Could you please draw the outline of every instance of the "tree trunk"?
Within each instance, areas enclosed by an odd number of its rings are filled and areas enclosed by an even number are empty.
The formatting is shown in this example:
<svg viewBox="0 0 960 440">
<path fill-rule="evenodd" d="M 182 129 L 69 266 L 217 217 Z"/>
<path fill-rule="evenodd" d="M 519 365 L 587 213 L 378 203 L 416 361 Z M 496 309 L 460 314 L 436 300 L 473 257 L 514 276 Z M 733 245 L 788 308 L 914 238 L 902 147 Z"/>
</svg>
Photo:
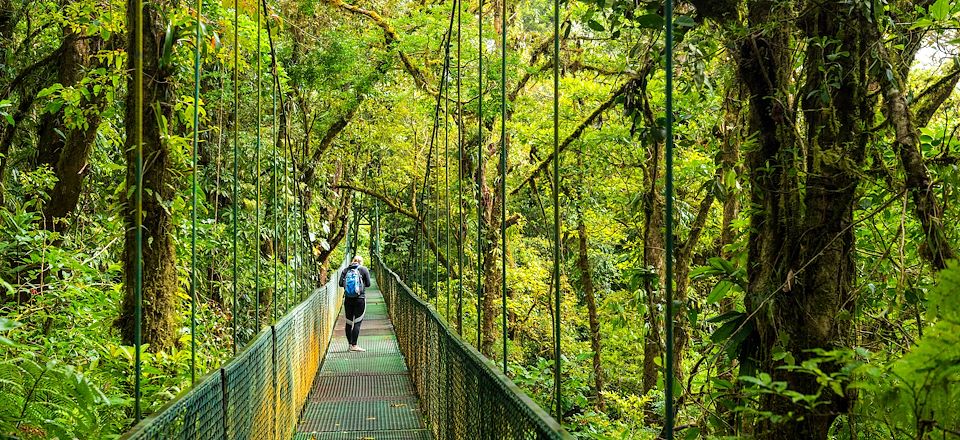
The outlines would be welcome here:
<svg viewBox="0 0 960 440">
<path fill-rule="evenodd" d="M 600 328 L 594 284 L 588 256 L 588 240 L 586 228 L 582 214 L 578 216 L 578 254 L 577 265 L 580 272 L 580 280 L 588 310 L 590 333 L 591 348 L 593 352 L 593 367 L 595 404 L 598 411 L 605 411 L 605 406 L 602 394 L 603 390 L 603 371 L 601 361 L 601 339 Z"/>
<path fill-rule="evenodd" d="M 85 109 L 86 119 L 79 127 L 68 127 L 64 120 L 65 112 L 61 110 L 55 114 L 47 114 L 42 118 L 39 130 L 38 163 L 47 165 L 53 170 L 57 180 L 42 211 L 44 229 L 62 231 L 67 224 L 63 221 L 76 207 L 81 193 L 83 181 L 88 170 L 87 165 L 101 118 L 100 113 L 103 103 L 103 95 L 90 93 L 91 98 L 82 100 L 81 104 Z M 92 55 L 98 51 L 99 39 L 82 39 L 70 32 L 65 38 L 59 66 L 59 82 L 65 87 L 73 87 L 83 79 L 85 66 L 89 64 Z"/>
<path fill-rule="evenodd" d="M 330 232 L 325 238 L 328 244 L 328 249 L 321 248 L 317 257 L 320 267 L 320 282 L 325 284 L 329 270 L 329 258 L 333 251 L 344 237 L 346 236 L 349 219 L 348 215 L 351 205 L 354 192 L 337 188 L 343 176 L 343 165 L 342 161 L 337 161 L 334 175 L 332 181 L 333 192 L 339 202 L 333 205 L 326 200 L 322 208 L 324 211 L 323 216 L 328 225 L 330 225 Z"/>
<path fill-rule="evenodd" d="M 842 344 L 851 326 L 842 319 L 857 306 L 852 293 L 855 280 L 853 214 L 870 122 L 874 120 L 874 101 L 869 94 L 871 52 L 881 41 L 870 33 L 873 23 L 871 6 L 837 1 L 820 2 L 796 9 L 778 0 L 747 1 L 747 36 L 742 35 L 742 23 L 736 23 L 739 2 L 694 0 L 699 14 L 730 26 L 729 43 L 737 65 L 737 75 L 749 94 L 749 130 L 757 136 L 756 146 L 749 154 L 747 164 L 751 194 L 751 232 L 748 248 L 746 308 L 753 329 L 740 347 L 741 375 L 756 376 L 758 371 L 769 373 L 773 381 L 784 382 L 791 391 L 818 396 L 817 407 L 796 403 L 780 394 L 761 393 L 757 405 L 760 411 L 784 417 L 780 422 L 759 415 L 753 422 L 753 437 L 760 439 L 825 439 L 835 418 L 850 408 L 849 396 L 836 394 L 812 374 L 781 368 L 784 362 L 774 360 L 773 351 L 782 350 L 792 354 L 798 364 L 815 357 L 814 350 L 830 350 Z M 840 366 L 824 360 L 817 367 L 827 375 L 836 372 Z M 798 45 L 806 50 L 801 71 L 797 72 L 795 49 Z M 801 99 L 803 115 L 794 110 L 794 100 Z M 800 40 L 826 43 L 799 45 Z M 803 16 L 793 15 L 802 8 Z"/>
<path fill-rule="evenodd" d="M 773 351 L 779 346 L 801 362 L 816 356 L 810 350 L 835 348 L 842 340 L 849 325 L 840 320 L 841 313 L 856 306 L 851 294 L 855 277 L 853 216 L 858 180 L 857 171 L 862 165 L 872 111 L 867 95 L 867 79 L 869 43 L 862 35 L 870 24 L 858 10 L 836 1 L 813 6 L 800 25 L 805 38 L 834 41 L 829 46 L 807 45 L 801 92 L 806 131 L 805 141 L 799 142 L 798 116 L 788 104 L 792 99 L 786 92 L 795 76 L 791 50 L 792 40 L 788 25 L 762 32 L 768 22 L 789 18 L 790 11 L 763 0 L 750 7 L 750 24 L 757 30 L 739 43 L 738 73 L 750 92 L 750 129 L 758 135 L 758 146 L 748 157 L 752 210 L 746 311 L 754 316 L 756 332 L 748 339 L 741 354 L 741 374 L 753 375 L 756 370 L 768 372 L 775 381 L 784 381 L 790 390 L 809 395 L 819 394 L 819 404 L 815 409 L 771 393 L 760 397 L 759 409 L 788 417 L 778 424 L 767 418 L 756 419 L 754 435 L 760 439 L 825 439 L 835 418 L 850 406 L 847 397 L 823 388 L 814 375 L 780 368 L 783 363 L 773 359 Z M 835 372 L 840 366 L 826 361 L 818 367 L 827 374 Z M 828 63 L 827 56 L 841 51 L 848 54 Z"/>
<path fill-rule="evenodd" d="M 477 176 L 479 180 L 481 189 L 481 210 L 483 237 L 481 245 L 483 276 L 482 323 L 482 340 L 479 351 L 493 360 L 493 348 L 497 333 L 494 330 L 495 317 L 499 315 L 496 310 L 496 306 L 501 294 L 500 285 L 501 281 L 500 258 L 500 220 L 499 211 L 502 201 L 498 184 L 492 188 L 487 185 L 486 172 L 490 160 L 484 160 L 482 168 L 477 170 Z"/>
<path fill-rule="evenodd" d="M 701 202 L 696 218 L 692 224 L 687 238 L 677 246 L 675 271 L 674 276 L 676 287 L 674 301 L 680 306 L 675 309 L 675 315 L 672 321 L 673 333 L 674 355 L 672 369 L 675 380 L 680 385 L 683 381 L 684 375 L 682 366 L 689 339 L 688 328 L 689 324 L 687 312 L 688 306 L 688 299 L 687 290 L 689 286 L 689 276 L 694 250 L 698 244 L 715 198 L 712 193 L 708 193 Z M 676 408 L 680 409 L 679 403 Z"/>
<path fill-rule="evenodd" d="M 643 392 L 646 393 L 656 387 L 659 370 L 656 363 L 662 354 L 661 324 L 658 305 L 662 302 L 661 289 L 664 274 L 665 256 L 665 238 L 662 233 L 664 226 L 664 202 L 658 182 L 659 178 L 659 164 L 663 158 L 662 144 L 655 143 L 650 150 L 649 166 L 644 172 L 644 186 L 646 193 L 644 197 L 644 221 L 643 259 L 644 267 L 652 271 L 645 279 L 645 288 L 647 300 L 647 308 L 646 319 L 648 328 L 645 334 L 643 365 Z"/>
<path fill-rule="evenodd" d="M 660 183 L 661 175 L 661 164 L 664 159 L 664 145 L 659 139 L 650 139 L 647 148 L 647 165 L 643 170 L 643 267 L 649 271 L 644 278 L 644 289 L 646 293 L 646 328 L 644 346 L 642 388 L 644 394 L 656 387 L 658 378 L 659 368 L 656 363 L 663 353 L 662 326 L 659 312 L 662 299 L 662 288 L 665 275 L 665 237 L 663 233 L 665 225 L 663 188 Z M 649 102 L 648 86 L 648 76 L 652 71 L 652 63 L 648 62 L 640 74 L 640 79 L 627 83 L 624 87 L 627 91 L 627 100 L 624 104 L 625 111 L 639 112 L 648 127 L 658 126 Z"/>
<path fill-rule="evenodd" d="M 905 77 L 893 80 L 883 71 L 877 75 L 886 105 L 885 112 L 894 127 L 896 151 L 905 172 L 905 186 L 910 191 L 914 204 L 914 212 L 921 224 L 925 241 L 920 253 L 938 270 L 946 268 L 947 262 L 957 257 L 944 228 L 943 221 L 943 210 L 936 195 L 932 178 L 927 168 L 920 148 L 919 135 L 905 97 L 901 91 L 906 83 Z M 882 44 L 878 50 L 882 62 L 887 62 L 890 58 Z"/>
<path fill-rule="evenodd" d="M 143 7 L 144 28 L 143 33 L 143 101 L 142 105 L 143 119 L 143 148 L 142 277 L 142 339 L 154 353 L 170 346 L 175 342 L 177 320 L 176 301 L 177 281 L 172 219 L 164 205 L 171 202 L 176 184 L 170 171 L 172 160 L 169 145 L 163 142 L 160 121 L 162 117 L 169 120 L 172 112 L 173 92 L 170 72 L 160 65 L 160 52 L 166 25 L 158 3 L 145 3 Z M 118 325 L 122 332 L 124 343 L 132 345 L 134 330 L 134 293 L 136 261 L 135 227 L 137 214 L 134 189 L 137 181 L 135 128 L 137 114 L 134 79 L 132 75 L 128 82 L 125 123 L 129 131 L 125 142 L 127 165 L 126 179 L 129 189 L 124 197 L 125 227 L 124 267 L 125 271 L 125 295 Z M 130 31 L 127 38 L 128 67 L 135 66 L 135 31 Z M 134 24 L 138 1 L 130 0 L 127 4 L 127 21 Z"/>
</svg>

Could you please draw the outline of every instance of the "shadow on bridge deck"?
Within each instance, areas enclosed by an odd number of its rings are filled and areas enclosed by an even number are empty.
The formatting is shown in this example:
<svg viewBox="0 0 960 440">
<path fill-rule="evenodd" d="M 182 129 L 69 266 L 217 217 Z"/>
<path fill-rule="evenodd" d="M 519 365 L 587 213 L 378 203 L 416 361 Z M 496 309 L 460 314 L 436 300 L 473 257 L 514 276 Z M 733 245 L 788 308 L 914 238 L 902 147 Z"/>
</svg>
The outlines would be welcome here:
<svg viewBox="0 0 960 440">
<path fill-rule="evenodd" d="M 430 439 L 430 432 L 424 427 L 423 416 L 403 356 L 399 350 L 395 333 L 382 296 L 375 281 L 366 294 L 366 307 L 359 343 L 367 352 L 349 352 L 344 332 L 344 316 L 342 310 L 335 328 L 334 334 L 320 370 L 315 378 L 308 398 L 300 417 L 295 438 L 299 440 L 346 440 L 369 439 L 385 440 L 404 439 Z"/>
</svg>

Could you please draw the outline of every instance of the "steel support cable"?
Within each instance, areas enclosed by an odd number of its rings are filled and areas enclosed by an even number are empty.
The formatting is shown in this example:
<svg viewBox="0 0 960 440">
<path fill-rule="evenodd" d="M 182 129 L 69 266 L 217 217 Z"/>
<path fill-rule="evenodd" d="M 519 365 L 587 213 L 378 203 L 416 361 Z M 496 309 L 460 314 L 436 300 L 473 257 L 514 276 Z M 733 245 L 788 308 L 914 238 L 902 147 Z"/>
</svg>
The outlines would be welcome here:
<svg viewBox="0 0 960 440">
<path fill-rule="evenodd" d="M 457 174 L 458 192 L 458 272 L 460 276 L 458 283 L 457 310 L 457 326 L 458 334 L 462 337 L 463 311 L 463 299 L 465 276 L 463 270 L 465 232 L 465 225 L 463 191 L 463 181 L 462 177 L 464 152 L 463 145 L 463 128 L 461 95 L 462 75 L 462 61 L 461 57 L 462 43 L 462 6 L 458 0 L 457 9 L 457 82 L 456 86 L 457 102 L 456 106 L 457 116 L 458 170 Z"/>
<path fill-rule="evenodd" d="M 666 141 L 665 160 L 666 172 L 665 181 L 666 203 L 666 220 L 665 224 L 666 246 L 666 291 L 665 310 L 666 342 L 666 358 L 663 369 L 665 377 L 665 432 L 667 440 L 672 440 L 674 436 L 674 411 L 673 390 L 674 386 L 673 365 L 674 351 L 673 336 L 673 263 L 674 249 L 673 226 L 674 195 L 673 180 L 673 152 L 674 148 L 673 127 L 673 0 L 666 0 L 665 5 L 666 43 L 665 47 L 666 55 L 665 77 L 666 99 L 665 111 L 666 115 Z"/>
<path fill-rule="evenodd" d="M 559 193 L 560 189 L 559 164 L 561 158 L 559 148 L 559 44 L 560 21 L 559 8 L 560 0 L 554 0 L 554 36 L 553 47 L 554 51 L 553 70 L 553 138 L 554 155 L 553 168 L 554 240 L 553 260 L 554 304 L 555 309 L 554 332 L 554 389 L 556 409 L 556 420 L 562 424 L 561 379 L 561 342 L 560 337 L 561 319 L 560 265 L 560 216 Z"/>
<path fill-rule="evenodd" d="M 260 315 L 260 242 L 261 238 L 260 223 L 261 189 L 260 181 L 261 173 L 260 153 L 261 145 L 261 116 L 262 109 L 261 98 L 261 63 L 262 59 L 261 46 L 261 10 L 257 6 L 256 11 L 256 72 L 255 77 L 256 85 L 255 89 L 256 95 L 256 131 L 255 154 L 255 190 L 256 194 L 255 211 L 254 257 L 255 269 L 255 287 L 254 291 L 255 317 L 255 334 L 261 329 Z"/>
<path fill-rule="evenodd" d="M 239 37 L 239 4 L 235 4 L 234 11 L 234 32 L 233 47 L 234 51 L 233 104 L 233 115 L 234 119 L 233 130 L 233 175 L 232 198 L 232 302 L 233 354 L 237 354 L 239 342 L 239 334 L 238 323 L 239 319 L 238 288 L 238 240 L 239 192 L 238 188 L 239 174 L 239 124 L 239 47 L 238 43 Z"/>
<path fill-rule="evenodd" d="M 422 187 L 420 192 L 417 196 L 418 200 L 417 205 L 418 209 L 418 213 L 423 212 L 424 227 L 423 228 L 425 237 L 429 236 L 428 215 L 429 210 L 425 209 L 424 194 L 429 188 L 428 184 L 430 180 L 433 161 L 435 142 L 439 128 L 439 120 L 442 94 L 438 92 L 435 104 L 434 117 L 427 157 L 426 164 L 425 174 Z M 441 79 L 447 74 L 449 67 L 449 45 L 456 9 L 452 9 L 451 11 L 447 30 L 442 40 L 442 47 L 444 47 L 445 55 L 444 62 L 442 66 Z M 421 286 L 425 288 L 423 273 L 425 264 L 421 264 L 419 278 Z M 422 256 L 420 256 L 420 260 L 425 260 L 425 248 Z M 424 244 L 424 248 L 429 247 Z M 439 253 L 439 244 L 437 247 Z M 437 260 L 439 265 L 439 256 Z"/>
<path fill-rule="evenodd" d="M 451 220 L 450 207 L 450 193 L 449 168 L 450 164 L 449 141 L 449 68 L 443 78 L 444 110 L 444 144 L 445 198 L 445 255 L 447 255 L 449 262 L 450 250 L 450 224 Z M 445 319 L 450 322 L 450 294 L 451 280 L 449 268 L 446 271 L 446 286 L 445 290 L 446 296 L 446 310 Z M 446 46 L 445 63 L 449 66 L 450 49 L 451 40 L 448 36 Z M 454 0 L 453 7 L 458 9 L 459 0 Z"/>
<path fill-rule="evenodd" d="M 196 289 L 197 279 L 196 275 L 197 257 L 196 243 L 197 233 L 197 191 L 199 131 L 200 81 L 200 74 L 201 64 L 200 51 L 202 46 L 201 35 L 202 0 L 196 0 L 196 40 L 194 50 L 194 64 L 193 125 L 192 178 L 191 217 L 191 257 L 190 280 L 190 348 L 191 352 L 190 369 L 191 385 L 195 384 L 196 380 Z"/>
<path fill-rule="evenodd" d="M 143 3 L 135 0 L 131 0 L 127 5 L 136 5 L 136 11 L 134 15 L 134 30 L 135 36 L 134 53 L 135 65 L 134 69 L 135 117 L 134 137 L 135 149 L 135 170 L 136 178 L 135 201 L 135 255 L 134 270 L 135 274 L 134 297 L 134 322 L 135 376 L 134 380 L 135 412 L 135 421 L 139 422 L 142 418 L 141 397 L 142 365 L 141 355 L 142 339 L 143 265 L 142 233 L 143 203 L 143 106 L 144 102 L 143 93 L 143 79 L 144 75 L 143 54 Z"/>
<path fill-rule="evenodd" d="M 477 332 L 476 347 L 481 348 L 481 325 L 482 310 L 481 306 L 483 294 L 482 273 L 483 256 L 481 243 L 482 239 L 482 192 L 483 170 L 483 47 L 483 12 L 484 0 L 479 0 L 478 13 L 478 114 L 477 150 L 478 162 L 476 178 L 477 224 L 477 294 L 476 305 L 477 325 L 476 334 Z"/>
<path fill-rule="evenodd" d="M 271 181 L 273 195 L 272 199 L 273 221 L 273 233 L 272 240 L 274 271 L 274 285 L 272 298 L 273 306 L 273 319 L 275 323 L 278 318 L 277 309 L 277 294 L 279 287 L 279 262 L 278 241 L 279 235 L 278 188 L 277 175 L 278 168 L 276 143 L 277 139 L 276 117 L 277 113 L 276 94 L 277 93 L 275 85 L 272 85 L 272 108 L 271 141 L 273 143 L 272 154 L 272 164 L 273 168 Z"/>
<path fill-rule="evenodd" d="M 437 252 L 434 259 L 434 278 L 433 289 L 435 300 L 435 309 L 439 310 L 439 297 L 440 269 L 440 262 L 439 258 L 441 229 L 440 224 L 440 199 L 442 194 L 439 188 L 441 176 L 437 172 L 434 188 L 434 211 L 435 241 Z M 439 150 L 435 160 L 435 167 L 439 167 L 440 163 Z M 445 78 L 446 72 L 443 73 Z"/>
<path fill-rule="evenodd" d="M 277 127 L 277 97 L 279 86 L 276 55 L 269 20 L 265 20 L 265 24 L 271 56 L 271 83 L 272 117 L 271 126 L 272 158 L 272 172 L 273 214 L 273 241 L 274 284 L 272 297 L 274 322 L 278 319 L 277 306 L 277 294 L 279 287 L 279 255 L 278 248 L 279 228 L 278 205 L 277 160 L 277 145 L 279 141 Z M 268 10 L 266 0 L 262 0 L 261 4 L 264 14 L 268 14 Z"/>
<path fill-rule="evenodd" d="M 507 289 L 506 278 L 507 274 L 506 263 L 507 244 L 506 229 L 506 209 L 507 197 L 506 188 L 507 134 L 506 127 L 507 121 L 506 98 L 507 92 L 506 88 L 507 30 L 507 0 L 501 0 L 502 9 L 501 40 L 501 132 L 500 171 L 501 213 L 500 231 L 501 237 L 501 281 L 502 317 L 503 373 L 507 375 L 507 359 L 508 355 L 507 338 Z"/>
<path fill-rule="evenodd" d="M 284 216 L 284 248 L 283 252 L 284 260 L 284 286 L 285 308 L 289 308 L 290 287 L 289 274 L 289 222 L 290 211 L 289 200 L 289 189 L 288 185 L 289 179 L 289 169 L 287 143 L 285 138 L 283 149 L 283 194 Z"/>
<path fill-rule="evenodd" d="M 308 206 L 304 206 L 302 200 L 300 212 L 301 221 L 299 231 L 300 258 L 302 267 L 301 271 L 302 283 L 306 287 L 298 290 L 298 300 L 302 301 L 305 294 L 305 290 L 308 290 L 310 286 L 310 276 L 308 263 L 310 262 L 309 256 L 310 246 L 309 239 L 306 234 L 307 226 L 307 214 Z M 306 164 L 307 158 L 307 148 L 303 147 L 301 161 Z M 302 194 L 305 189 L 300 189 Z"/>
</svg>

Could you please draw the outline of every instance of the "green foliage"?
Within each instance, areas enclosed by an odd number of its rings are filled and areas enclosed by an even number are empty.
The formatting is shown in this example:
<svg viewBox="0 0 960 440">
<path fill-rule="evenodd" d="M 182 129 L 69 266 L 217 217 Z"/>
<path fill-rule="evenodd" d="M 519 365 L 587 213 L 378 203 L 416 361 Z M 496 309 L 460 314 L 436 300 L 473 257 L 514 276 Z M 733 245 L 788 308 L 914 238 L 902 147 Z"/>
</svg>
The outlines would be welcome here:
<svg viewBox="0 0 960 440">
<path fill-rule="evenodd" d="M 860 416 L 877 422 L 876 429 L 890 436 L 924 439 L 938 438 L 960 430 L 960 319 L 960 301 L 957 296 L 960 291 L 960 267 L 955 262 L 952 267 L 941 272 L 938 285 L 929 291 L 927 304 L 929 317 L 935 323 L 924 328 L 922 337 L 911 350 L 898 360 L 888 365 L 880 365 L 862 369 L 864 378 L 856 386 L 866 391 L 859 405 Z"/>
<path fill-rule="evenodd" d="M 255 317 L 254 302 L 276 301 L 279 314 L 318 283 L 314 258 L 335 246 L 346 184 L 365 188 L 406 211 L 416 209 L 430 227 L 449 226 L 439 213 L 450 201 L 452 216 L 451 262 L 463 244 L 462 277 L 448 281 L 430 251 L 423 251 L 419 225 L 384 202 L 378 205 L 388 265 L 409 271 L 419 256 L 430 277 L 404 280 L 445 314 L 463 288 L 463 335 L 477 345 L 478 301 L 477 180 L 485 182 L 483 196 L 497 198 L 501 78 L 507 81 L 509 140 L 506 209 L 516 222 L 506 231 L 510 376 L 543 407 L 553 406 L 553 240 L 550 172 L 529 178 L 552 153 L 552 10 L 546 2 L 509 3 L 507 72 L 500 72 L 499 29 L 486 9 L 483 35 L 477 35 L 476 3 L 464 5 L 459 68 L 450 75 L 449 109 L 443 108 L 430 153 L 444 50 L 441 45 L 452 3 L 348 2 L 376 13 L 398 36 L 389 42 L 371 16 L 348 12 L 331 1 L 270 2 L 258 48 L 254 13 L 262 4 L 242 1 L 235 30 L 232 3 L 206 2 L 197 43 L 193 5 L 162 2 L 161 62 L 172 85 L 161 124 L 170 155 L 173 199 L 164 207 L 173 218 L 177 272 L 176 343 L 164 351 L 143 350 L 144 407 L 152 412 L 188 387 L 189 343 L 196 338 L 200 374 L 222 364 L 234 350 L 233 329 L 241 346 L 258 332 L 254 321 L 270 322 L 273 311 Z M 872 127 L 854 203 L 855 271 L 852 308 L 837 312 L 854 335 L 827 348 L 795 353 L 773 346 L 776 371 L 758 371 L 750 362 L 740 363 L 757 325 L 749 273 L 765 266 L 751 242 L 756 210 L 750 160 L 761 150 L 762 133 L 749 133 L 747 90 L 739 77 L 731 42 L 791 23 L 713 25 L 690 3 L 682 3 L 675 18 L 675 239 L 685 243 L 705 198 L 712 196 L 699 241 L 689 244 L 689 284 L 675 305 L 687 339 L 678 385 L 680 435 L 687 439 L 749 434 L 749 421 L 791 421 L 797 414 L 774 414 L 757 403 L 772 396 L 816 412 L 833 396 L 856 395 L 855 409 L 837 419 L 832 436 L 860 438 L 936 438 L 960 431 L 958 268 L 943 271 L 936 288 L 912 198 L 881 107 L 862 123 Z M 124 113 L 128 75 L 124 1 L 37 1 L 29 3 L 29 20 L 18 20 L 0 42 L 0 134 L 4 144 L 0 184 L 0 434 L 29 438 L 92 438 L 116 436 L 132 423 L 133 353 L 114 326 L 123 298 L 123 196 L 126 174 Z M 560 162 L 561 330 L 565 424 L 580 439 L 656 438 L 663 420 L 664 261 L 651 265 L 649 255 L 662 253 L 661 230 L 646 227 L 663 189 L 663 168 L 652 162 L 664 142 L 663 1 L 589 0 L 563 4 L 559 129 L 561 142 L 608 100 L 613 102 L 568 143 Z M 99 123 L 85 163 L 79 204 L 56 232 L 43 227 L 42 213 L 56 182 L 56 170 L 38 161 L 41 121 L 58 120 L 68 130 L 88 128 L 95 115 Z M 950 241 L 957 243 L 960 214 L 956 93 L 917 132 Z M 956 50 L 957 2 L 857 1 L 850 8 L 870 7 L 881 34 L 896 53 L 907 52 L 897 32 L 920 32 L 929 46 Z M 851 51 L 833 36 L 790 39 L 798 75 L 809 51 L 822 49 L 821 83 L 782 91 L 794 106 L 809 98 L 829 109 Z M 75 84 L 59 84 L 57 65 L 38 63 L 59 49 L 69 34 L 98 47 Z M 198 181 L 198 330 L 188 331 L 191 179 Z M 602 393 L 596 394 L 585 272 L 592 274 L 599 329 Z M 944 69 L 924 66 L 910 70 L 909 104 L 925 100 L 924 88 L 942 78 Z M 819 179 L 826 164 L 849 169 L 852 158 L 826 152 L 796 172 Z M 193 50 L 201 44 L 201 100 L 193 101 Z M 814 380 L 816 392 L 800 393 L 779 377 L 787 373 Z M 200 110 L 199 165 L 192 167 L 193 109 Z M 579 266 L 578 227 L 585 227 L 588 271 Z M 277 53 L 278 115 L 273 115 L 272 48 Z M 354 202 L 370 220 L 374 197 L 354 195 Z M 493 360 L 503 356 L 496 312 Z M 233 280 L 234 219 L 240 271 Z M 261 95 L 256 95 L 256 55 L 261 55 Z M 626 81 L 635 81 L 627 94 L 610 98 Z M 422 75 L 428 87 L 413 85 L 411 72 Z M 450 199 L 445 199 L 445 171 L 450 173 Z M 437 161 L 427 182 L 427 156 Z M 238 309 L 231 305 L 236 280 Z M 371 241 L 365 225 L 360 242 Z M 477 113 L 482 85 L 483 115 Z M 646 384 L 648 368 L 658 377 Z M 487 166 L 478 170 L 479 150 Z"/>
</svg>

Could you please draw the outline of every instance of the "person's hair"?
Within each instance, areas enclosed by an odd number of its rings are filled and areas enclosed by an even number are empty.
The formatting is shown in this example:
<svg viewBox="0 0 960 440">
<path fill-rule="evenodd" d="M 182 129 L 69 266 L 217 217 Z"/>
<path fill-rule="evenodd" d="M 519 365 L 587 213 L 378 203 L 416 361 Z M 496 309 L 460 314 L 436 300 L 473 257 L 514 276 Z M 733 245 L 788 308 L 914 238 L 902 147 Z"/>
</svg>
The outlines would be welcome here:
<svg viewBox="0 0 960 440">
<path fill-rule="evenodd" d="M 362 266 L 363 261 L 362 257 L 358 255 L 356 257 L 355 255 L 352 261 L 354 263 L 361 264 Z"/>
</svg>

